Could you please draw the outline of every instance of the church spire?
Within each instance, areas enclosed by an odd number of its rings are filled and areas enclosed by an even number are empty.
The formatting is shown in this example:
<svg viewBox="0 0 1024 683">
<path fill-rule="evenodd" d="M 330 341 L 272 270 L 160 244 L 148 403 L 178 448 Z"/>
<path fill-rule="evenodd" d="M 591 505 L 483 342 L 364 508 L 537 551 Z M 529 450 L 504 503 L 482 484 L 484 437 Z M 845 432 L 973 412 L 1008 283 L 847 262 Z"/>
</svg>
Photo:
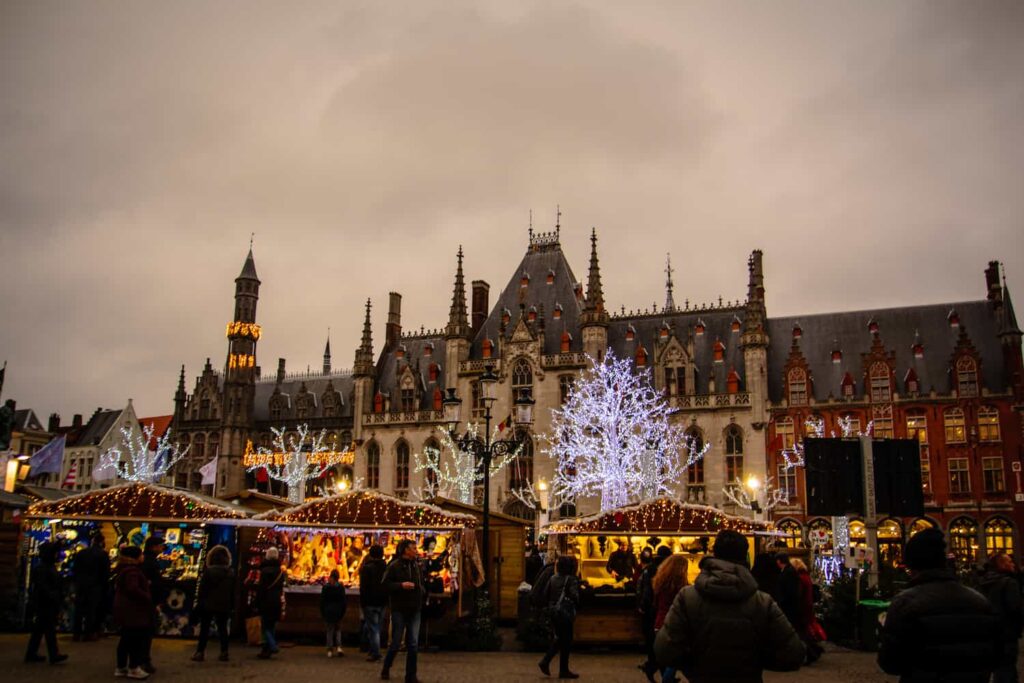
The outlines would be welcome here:
<svg viewBox="0 0 1024 683">
<path fill-rule="evenodd" d="M 468 338 L 470 334 L 470 328 L 467 311 L 465 285 L 463 271 L 463 251 L 460 245 L 457 255 L 457 269 L 453 289 L 452 301 L 450 309 L 449 319 L 446 329 L 446 338 Z"/>
<path fill-rule="evenodd" d="M 371 320 L 371 301 L 368 297 L 365 307 L 366 309 L 363 329 L 361 343 L 355 354 L 355 361 L 353 371 L 353 376 L 372 376 L 375 371 L 373 359 Z"/>
<path fill-rule="evenodd" d="M 591 252 L 585 305 L 581 321 L 583 325 L 589 324 L 608 325 L 608 315 L 605 309 L 605 305 L 601 283 L 598 257 L 597 252 L 597 242 L 596 229 L 592 229 L 591 242 Z"/>
<path fill-rule="evenodd" d="M 666 297 L 665 312 L 673 312 L 676 307 L 673 296 L 673 285 L 672 276 L 673 270 L 671 263 L 670 254 L 666 254 L 666 261 L 667 263 L 665 272 L 667 276 L 666 287 Z"/>
<path fill-rule="evenodd" d="M 328 329 L 328 334 L 323 359 L 323 374 L 326 375 L 330 374 L 331 370 L 331 362 L 330 339 L 330 329 Z"/>
</svg>

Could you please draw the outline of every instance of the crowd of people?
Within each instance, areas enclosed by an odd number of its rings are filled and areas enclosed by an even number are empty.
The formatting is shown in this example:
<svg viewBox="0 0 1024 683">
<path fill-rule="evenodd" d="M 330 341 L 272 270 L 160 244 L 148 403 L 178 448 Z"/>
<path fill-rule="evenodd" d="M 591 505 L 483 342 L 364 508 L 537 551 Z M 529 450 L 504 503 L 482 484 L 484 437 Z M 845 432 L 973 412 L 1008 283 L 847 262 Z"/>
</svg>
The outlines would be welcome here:
<svg viewBox="0 0 1024 683">
<path fill-rule="evenodd" d="M 614 554 L 614 571 L 635 573 L 639 616 L 645 640 L 646 659 L 640 666 L 649 682 L 674 683 L 679 672 L 691 683 L 718 681 L 760 681 L 763 670 L 792 671 L 819 659 L 825 635 L 814 614 L 814 586 L 805 563 L 782 552 L 760 554 L 748 569 L 749 541 L 736 531 L 724 530 L 717 535 L 710 555 L 702 558 L 696 580 L 689 584 L 689 559 L 663 546 L 633 562 Z M 1018 642 L 1023 630 L 1021 587 L 1013 559 L 1002 553 L 991 557 L 976 591 L 961 584 L 948 564 L 944 536 L 939 530 L 925 530 L 910 538 L 903 553 L 910 575 L 909 585 L 893 599 L 880 637 L 879 666 L 906 683 L 921 681 L 1017 681 Z M 72 578 L 76 585 L 72 638 L 86 642 L 100 638 L 106 616 L 105 585 L 113 585 L 112 617 L 119 630 L 114 676 L 142 680 L 155 672 L 151 655 L 158 606 L 167 593 L 157 560 L 164 547 L 160 537 L 149 537 L 142 548 L 123 544 L 112 573 L 100 535 L 73 559 Z M 427 591 L 415 541 L 403 540 L 392 562 L 385 564 L 383 548 L 373 545 L 359 570 L 360 600 L 368 662 L 382 662 L 380 678 L 388 681 L 400 647 L 405 646 L 404 677 L 407 683 L 417 683 L 418 634 Z M 534 549 L 526 563 L 532 602 L 551 624 L 549 646 L 537 667 L 547 676 L 557 655 L 559 679 L 579 678 L 570 667 L 574 627 L 582 590 L 576 558 L 550 551 L 546 565 Z M 29 604 L 32 622 L 25 661 L 60 663 L 68 658 L 59 651 L 56 633 L 64 596 L 56 543 L 43 543 L 32 571 Z M 216 626 L 221 662 L 229 659 L 229 618 L 235 611 L 236 578 L 229 549 L 217 545 L 209 550 L 196 598 L 200 634 L 192 661 L 203 662 L 211 628 Z M 268 659 L 279 653 L 275 628 L 283 613 L 285 576 L 276 547 L 266 549 L 253 588 L 262 644 L 258 657 Z M 340 627 L 347 608 L 345 590 L 335 572 L 321 589 L 320 610 L 324 624 L 328 657 L 343 656 Z M 381 628 L 386 607 L 390 609 L 391 633 L 386 653 L 381 653 Z M 45 640 L 47 657 L 38 653 Z"/>
</svg>

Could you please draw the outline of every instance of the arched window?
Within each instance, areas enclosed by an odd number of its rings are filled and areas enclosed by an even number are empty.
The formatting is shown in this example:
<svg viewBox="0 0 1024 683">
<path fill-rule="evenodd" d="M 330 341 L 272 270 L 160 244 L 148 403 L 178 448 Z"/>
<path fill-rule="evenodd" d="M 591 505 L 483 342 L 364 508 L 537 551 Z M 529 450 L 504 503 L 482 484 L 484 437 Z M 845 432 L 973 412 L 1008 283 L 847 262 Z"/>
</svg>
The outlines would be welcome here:
<svg viewBox="0 0 1024 683">
<path fill-rule="evenodd" d="M 668 395 L 681 396 L 686 393 L 686 367 L 682 364 L 673 364 L 664 368 L 665 388 Z"/>
<path fill-rule="evenodd" d="M 787 450 L 793 448 L 795 441 L 795 431 L 793 419 L 787 416 L 776 418 L 775 423 L 776 442 L 780 450 Z"/>
<path fill-rule="evenodd" d="M 404 440 L 400 440 L 396 445 L 395 493 L 401 496 L 408 492 L 409 482 L 410 450 L 408 444 Z"/>
<path fill-rule="evenodd" d="M 866 528 L 864 522 L 858 519 L 851 519 L 848 526 L 850 547 L 856 547 L 857 545 L 866 543 Z"/>
<path fill-rule="evenodd" d="M 967 356 L 963 356 L 956 361 L 956 372 L 958 391 L 958 396 L 962 398 L 967 397 L 976 397 L 978 394 L 978 379 L 977 364 L 973 357 Z"/>
<path fill-rule="evenodd" d="M 207 439 L 207 446 L 206 450 L 208 455 L 211 457 L 215 457 L 219 455 L 219 447 L 220 435 L 215 432 L 210 434 Z"/>
<path fill-rule="evenodd" d="M 400 390 L 401 406 L 403 411 L 409 412 L 417 410 L 416 401 L 415 381 L 411 375 L 407 375 L 402 381 Z"/>
<path fill-rule="evenodd" d="M 879 548 L 880 562 L 890 567 L 894 567 L 901 563 L 902 559 L 903 535 L 902 528 L 899 522 L 892 518 L 888 518 L 878 523 L 877 539 Z"/>
<path fill-rule="evenodd" d="M 979 409 L 978 416 L 978 432 L 979 440 L 983 442 L 996 442 L 1001 441 L 999 417 L 998 411 L 994 407 L 988 406 L 984 406 Z"/>
<path fill-rule="evenodd" d="M 704 504 L 706 501 L 705 476 L 705 461 L 702 457 L 687 468 L 687 502 Z M 697 426 L 692 426 L 684 432 L 689 438 L 690 443 L 689 447 L 696 452 L 703 451 L 704 439 L 702 431 Z"/>
<path fill-rule="evenodd" d="M 909 529 L 908 533 L 908 537 L 912 537 L 921 531 L 928 529 L 933 529 L 938 527 L 931 519 L 921 517 L 914 520 Z"/>
<path fill-rule="evenodd" d="M 380 483 L 380 450 L 379 446 L 374 440 L 366 445 L 366 465 L 367 469 L 366 480 L 367 489 L 379 489 Z"/>
<path fill-rule="evenodd" d="M 728 426 L 724 432 L 725 446 L 726 485 L 744 482 L 743 439 L 742 431 L 736 424 Z"/>
<path fill-rule="evenodd" d="M 743 433 L 739 426 L 734 424 L 727 427 L 724 434 L 725 440 L 725 451 L 726 455 L 743 455 Z"/>
<path fill-rule="evenodd" d="M 205 434 L 199 433 L 193 436 L 192 441 L 192 446 L 190 454 L 193 458 L 202 459 L 206 457 L 206 452 L 205 448 L 206 442 Z"/>
<path fill-rule="evenodd" d="M 517 432 L 517 439 L 521 440 L 522 448 L 519 454 L 509 465 L 508 482 L 509 489 L 522 489 L 528 486 L 533 480 L 534 446 L 531 435 L 527 432 Z"/>
<path fill-rule="evenodd" d="M 990 557 L 995 553 L 1006 553 L 1012 555 L 1014 551 L 1013 536 L 1013 526 L 1011 522 L 1002 517 L 993 517 L 985 523 L 984 530 L 984 537 L 986 557 Z"/>
<path fill-rule="evenodd" d="M 782 535 L 781 539 L 785 544 L 787 548 L 795 549 L 803 547 L 802 530 L 801 524 L 793 519 L 783 519 L 777 525 L 777 529 Z"/>
<path fill-rule="evenodd" d="M 790 405 L 807 405 L 807 376 L 806 371 L 802 368 L 790 368 L 788 375 L 788 393 Z"/>
<path fill-rule="evenodd" d="M 966 438 L 965 419 L 963 411 L 959 408 L 949 408 L 944 413 L 944 417 L 945 439 L 946 443 L 966 443 Z"/>
<path fill-rule="evenodd" d="M 279 420 L 283 418 L 285 413 L 286 399 L 283 395 L 277 393 L 269 399 L 269 406 L 270 418 L 273 420 Z"/>
<path fill-rule="evenodd" d="M 533 381 L 532 370 L 529 362 L 523 358 L 519 358 L 516 362 L 513 368 L 511 381 L 513 392 L 513 396 L 517 396 L 520 388 L 525 388 L 532 387 Z"/>
<path fill-rule="evenodd" d="M 879 360 L 870 366 L 869 373 L 870 396 L 872 402 L 887 402 L 891 400 L 891 372 L 888 364 Z"/>
<path fill-rule="evenodd" d="M 977 523 L 971 518 L 965 516 L 956 518 L 951 522 L 949 530 L 950 548 L 959 562 L 967 564 L 973 563 L 976 559 L 977 541 Z"/>
</svg>

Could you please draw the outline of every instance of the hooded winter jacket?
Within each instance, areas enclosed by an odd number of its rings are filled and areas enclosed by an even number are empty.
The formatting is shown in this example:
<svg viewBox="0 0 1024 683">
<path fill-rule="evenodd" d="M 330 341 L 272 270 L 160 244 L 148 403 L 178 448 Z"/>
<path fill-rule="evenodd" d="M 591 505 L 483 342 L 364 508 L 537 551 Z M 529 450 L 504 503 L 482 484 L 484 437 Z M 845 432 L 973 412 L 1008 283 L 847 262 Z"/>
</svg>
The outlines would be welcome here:
<svg viewBox="0 0 1024 683">
<path fill-rule="evenodd" d="M 881 668 L 887 673 L 900 675 L 901 683 L 945 682 L 950 683 L 986 683 L 1001 653 L 999 621 L 986 598 L 976 591 L 961 585 L 951 570 L 937 569 L 919 572 L 891 602 L 882 631 L 878 662 Z"/>
<path fill-rule="evenodd" d="M 256 589 L 256 605 L 258 613 L 264 621 L 276 622 L 282 617 L 282 598 L 284 586 L 284 573 L 278 560 L 265 560 L 261 563 L 259 579 Z"/>
<path fill-rule="evenodd" d="M 655 640 L 655 653 L 659 664 L 680 669 L 691 683 L 741 682 L 761 683 L 763 669 L 781 671 L 798 670 L 805 656 L 804 645 L 774 600 L 760 590 L 746 566 L 710 557 L 701 561 L 701 572 L 694 583 L 679 592 Z"/>
<path fill-rule="evenodd" d="M 982 578 L 979 584 L 979 590 L 989 601 L 1000 618 L 1004 641 L 1013 643 L 1022 636 L 1022 598 L 1020 585 L 1014 576 L 1001 572 L 988 570 Z"/>
<path fill-rule="evenodd" d="M 210 614 L 219 615 L 230 615 L 233 609 L 235 590 L 235 573 L 230 566 L 222 565 L 209 565 L 204 570 L 199 586 L 197 600 L 200 610 Z"/>
<path fill-rule="evenodd" d="M 121 556 L 116 567 L 115 594 L 113 608 L 114 620 L 120 627 L 128 629 L 146 629 L 152 627 L 155 616 L 152 600 L 150 583 L 144 573 L 140 561 Z"/>
</svg>

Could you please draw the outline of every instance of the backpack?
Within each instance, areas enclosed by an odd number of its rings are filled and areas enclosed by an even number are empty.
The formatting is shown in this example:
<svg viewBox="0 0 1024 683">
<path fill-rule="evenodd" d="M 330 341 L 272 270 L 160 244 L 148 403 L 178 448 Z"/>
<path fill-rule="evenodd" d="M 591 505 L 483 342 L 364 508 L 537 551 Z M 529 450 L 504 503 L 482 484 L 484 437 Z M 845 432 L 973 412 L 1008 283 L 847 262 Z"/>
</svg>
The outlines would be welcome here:
<svg viewBox="0 0 1024 683">
<path fill-rule="evenodd" d="M 571 599 L 566 596 L 566 590 L 570 581 L 574 581 L 576 577 L 570 576 L 566 578 L 558 599 L 552 608 L 551 617 L 553 622 L 560 623 L 571 623 L 576 618 L 576 606 Z"/>
<path fill-rule="evenodd" d="M 547 598 L 548 586 L 554 573 L 554 564 L 545 567 L 539 572 L 532 587 L 529 594 L 529 600 L 531 605 L 536 608 L 541 609 L 547 607 Z"/>
</svg>

